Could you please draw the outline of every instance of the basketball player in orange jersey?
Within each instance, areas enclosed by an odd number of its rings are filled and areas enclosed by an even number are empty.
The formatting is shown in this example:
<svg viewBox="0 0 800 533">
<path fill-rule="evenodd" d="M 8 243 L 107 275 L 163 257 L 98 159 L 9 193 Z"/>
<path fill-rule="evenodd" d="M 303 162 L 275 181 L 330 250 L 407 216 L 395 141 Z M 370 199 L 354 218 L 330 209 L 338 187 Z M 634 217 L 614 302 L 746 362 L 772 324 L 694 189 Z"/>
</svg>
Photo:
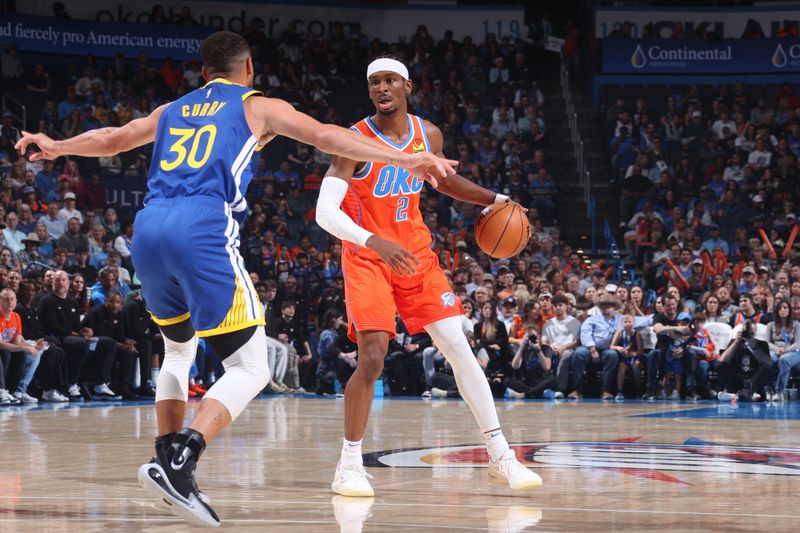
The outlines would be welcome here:
<svg viewBox="0 0 800 533">
<path fill-rule="evenodd" d="M 373 398 L 374 383 L 381 374 L 390 339 L 395 336 L 395 308 L 412 335 L 426 330 L 452 367 L 461 395 L 469 406 L 483 433 L 490 458 L 489 476 L 507 482 L 512 489 L 534 488 L 543 484 L 540 477 L 520 464 L 503 435 L 487 380 L 475 358 L 460 325 L 461 304 L 452 291 L 431 247 L 432 238 L 419 209 L 419 195 L 424 181 L 401 167 L 373 161 L 361 162 L 335 156 L 321 186 L 316 218 L 320 226 L 343 241 L 342 261 L 350 337 L 358 343 L 358 364 L 345 389 L 345 431 L 343 448 L 332 486 L 334 491 L 345 496 L 372 496 L 374 492 L 362 463 L 361 444 Z M 351 127 L 365 136 L 407 153 L 429 151 L 442 157 L 443 138 L 440 130 L 429 122 L 407 113 L 407 98 L 413 88 L 406 67 L 394 58 L 379 58 L 370 64 L 367 71 L 368 91 L 377 112 Z M 459 200 L 484 205 L 510 200 L 506 196 L 489 191 L 456 174 L 431 183 L 441 192 Z"/>
</svg>

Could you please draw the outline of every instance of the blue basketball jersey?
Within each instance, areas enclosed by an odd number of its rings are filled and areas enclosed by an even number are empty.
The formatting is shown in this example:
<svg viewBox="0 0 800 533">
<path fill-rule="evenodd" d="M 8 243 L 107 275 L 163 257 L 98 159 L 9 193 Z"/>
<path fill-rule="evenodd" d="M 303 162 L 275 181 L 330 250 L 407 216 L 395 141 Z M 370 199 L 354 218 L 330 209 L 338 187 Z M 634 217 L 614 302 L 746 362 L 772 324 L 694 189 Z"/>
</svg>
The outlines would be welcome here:
<svg viewBox="0 0 800 533">
<path fill-rule="evenodd" d="M 247 208 L 244 195 L 253 176 L 253 170 L 258 158 L 253 158 L 254 151 L 261 150 L 246 121 L 243 105 L 245 99 L 261 92 L 221 79 L 216 79 L 175 101 L 164 110 L 158 124 L 148 182 L 149 191 L 145 199 L 145 205 L 152 199 L 182 198 L 200 196 L 222 198 L 235 214 L 243 214 Z"/>
</svg>

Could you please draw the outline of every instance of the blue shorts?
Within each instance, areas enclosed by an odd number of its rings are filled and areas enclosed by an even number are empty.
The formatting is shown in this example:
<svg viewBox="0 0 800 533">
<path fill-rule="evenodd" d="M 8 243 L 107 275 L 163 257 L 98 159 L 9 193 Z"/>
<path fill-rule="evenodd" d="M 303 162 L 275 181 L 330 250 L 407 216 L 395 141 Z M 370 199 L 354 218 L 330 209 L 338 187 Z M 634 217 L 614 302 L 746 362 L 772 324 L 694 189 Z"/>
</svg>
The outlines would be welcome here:
<svg viewBox="0 0 800 533">
<path fill-rule="evenodd" d="M 684 367 L 682 359 L 676 359 L 671 357 L 667 359 L 666 368 L 667 372 L 671 372 L 677 374 L 683 374 L 684 370 Z"/>
<path fill-rule="evenodd" d="M 157 325 L 169 325 L 190 319 L 198 336 L 203 337 L 240 330 L 251 326 L 264 324 L 263 310 L 239 251 L 239 227 L 233 218 L 229 206 L 221 199 L 203 196 L 169 199 L 150 199 L 145 209 L 138 212 L 135 222 L 135 233 L 131 249 L 133 263 L 142 285 L 142 292 L 148 309 Z"/>
</svg>

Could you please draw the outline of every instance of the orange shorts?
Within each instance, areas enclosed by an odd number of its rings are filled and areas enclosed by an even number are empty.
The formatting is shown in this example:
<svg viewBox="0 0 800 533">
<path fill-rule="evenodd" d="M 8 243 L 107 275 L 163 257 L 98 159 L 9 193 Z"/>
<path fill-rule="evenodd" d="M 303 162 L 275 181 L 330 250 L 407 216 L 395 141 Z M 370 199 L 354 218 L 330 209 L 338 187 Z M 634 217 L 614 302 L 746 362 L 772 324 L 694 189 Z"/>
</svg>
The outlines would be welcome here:
<svg viewBox="0 0 800 533">
<path fill-rule="evenodd" d="M 375 260 L 361 257 L 344 248 L 342 261 L 348 321 L 348 335 L 355 343 L 357 331 L 386 331 L 393 339 L 396 330 L 395 309 L 411 334 L 422 332 L 425 326 L 442 319 L 462 315 L 463 309 L 459 298 L 455 296 L 439 264 L 438 258 L 432 250 L 426 248 L 415 254 L 420 263 L 415 266 L 417 272 L 411 276 L 402 276 L 394 272 L 388 264 L 379 259 Z"/>
</svg>

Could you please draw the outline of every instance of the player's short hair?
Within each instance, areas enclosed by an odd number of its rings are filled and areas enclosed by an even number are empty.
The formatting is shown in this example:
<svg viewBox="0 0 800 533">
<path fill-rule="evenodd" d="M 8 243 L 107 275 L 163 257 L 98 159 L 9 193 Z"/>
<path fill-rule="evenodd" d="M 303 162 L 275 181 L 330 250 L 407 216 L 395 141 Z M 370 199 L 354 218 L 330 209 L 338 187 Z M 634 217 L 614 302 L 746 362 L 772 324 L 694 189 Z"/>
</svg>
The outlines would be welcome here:
<svg viewBox="0 0 800 533">
<path fill-rule="evenodd" d="M 227 31 L 218 31 L 205 39 L 202 44 L 201 49 L 201 55 L 204 66 L 208 74 L 215 74 L 232 72 L 240 68 L 242 63 L 250 56 L 250 48 L 246 40 L 238 34 Z"/>
</svg>

